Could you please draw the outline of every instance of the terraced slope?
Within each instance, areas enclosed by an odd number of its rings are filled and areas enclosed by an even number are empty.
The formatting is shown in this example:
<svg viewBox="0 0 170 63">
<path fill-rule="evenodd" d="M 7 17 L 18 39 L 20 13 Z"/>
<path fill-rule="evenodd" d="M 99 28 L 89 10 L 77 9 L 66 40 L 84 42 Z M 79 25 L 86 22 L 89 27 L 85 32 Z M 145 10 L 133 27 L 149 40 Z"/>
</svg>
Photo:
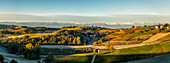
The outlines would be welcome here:
<svg viewBox="0 0 170 63">
<path fill-rule="evenodd" d="M 147 40 L 142 43 L 147 43 L 156 41 L 157 40 L 170 34 L 170 32 L 168 33 L 159 33 L 153 36 Z"/>
</svg>

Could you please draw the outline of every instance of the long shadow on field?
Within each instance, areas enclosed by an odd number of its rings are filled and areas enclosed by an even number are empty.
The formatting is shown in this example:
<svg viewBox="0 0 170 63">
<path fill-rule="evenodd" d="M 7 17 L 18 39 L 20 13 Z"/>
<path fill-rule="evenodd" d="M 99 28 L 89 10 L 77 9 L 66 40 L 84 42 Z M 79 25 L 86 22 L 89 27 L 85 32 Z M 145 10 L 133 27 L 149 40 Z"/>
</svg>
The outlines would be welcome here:
<svg viewBox="0 0 170 63">
<path fill-rule="evenodd" d="M 143 59 L 144 58 L 148 58 L 160 55 L 163 55 L 163 53 L 161 54 L 141 54 L 127 55 L 97 55 L 95 60 L 94 63 L 118 63 L 130 61 L 135 60 Z"/>
</svg>

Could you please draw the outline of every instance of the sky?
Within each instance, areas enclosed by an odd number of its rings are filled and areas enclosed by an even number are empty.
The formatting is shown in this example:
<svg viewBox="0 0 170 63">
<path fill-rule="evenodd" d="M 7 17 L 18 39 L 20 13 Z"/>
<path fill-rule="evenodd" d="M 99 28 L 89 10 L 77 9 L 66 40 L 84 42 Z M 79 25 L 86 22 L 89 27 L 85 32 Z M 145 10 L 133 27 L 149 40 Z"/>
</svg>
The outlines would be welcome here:
<svg viewBox="0 0 170 63">
<path fill-rule="evenodd" d="M 66 15 L 70 14 L 81 15 L 104 15 L 121 14 L 170 14 L 170 0 L 0 0 L 0 13 L 14 13 L 31 14 L 62 14 Z"/>
<path fill-rule="evenodd" d="M 154 23 L 170 23 L 170 0 L 0 0 L 0 22 L 12 21 L 19 22 L 24 21 L 26 22 L 31 21 L 36 22 L 34 21 L 43 22 L 56 22 L 75 23 L 114 23 L 112 24 L 119 23 L 141 23 L 145 22 Z"/>
</svg>

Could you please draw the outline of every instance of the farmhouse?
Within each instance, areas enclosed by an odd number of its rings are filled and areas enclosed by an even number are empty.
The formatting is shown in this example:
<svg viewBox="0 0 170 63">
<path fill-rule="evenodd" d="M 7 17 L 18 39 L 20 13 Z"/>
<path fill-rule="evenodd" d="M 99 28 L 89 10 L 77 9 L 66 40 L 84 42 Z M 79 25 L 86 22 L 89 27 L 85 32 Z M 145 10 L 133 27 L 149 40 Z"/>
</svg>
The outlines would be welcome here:
<svg viewBox="0 0 170 63">
<path fill-rule="evenodd" d="M 98 53 L 102 52 L 107 51 L 106 49 L 98 49 Z"/>
<path fill-rule="evenodd" d="M 160 25 L 155 26 L 156 29 L 169 29 L 169 27 L 164 25 L 158 26 Z"/>
<path fill-rule="evenodd" d="M 166 28 L 166 26 L 162 25 L 160 26 L 161 30 L 162 28 Z"/>
<path fill-rule="evenodd" d="M 159 29 L 159 26 L 155 26 L 156 29 Z"/>
</svg>

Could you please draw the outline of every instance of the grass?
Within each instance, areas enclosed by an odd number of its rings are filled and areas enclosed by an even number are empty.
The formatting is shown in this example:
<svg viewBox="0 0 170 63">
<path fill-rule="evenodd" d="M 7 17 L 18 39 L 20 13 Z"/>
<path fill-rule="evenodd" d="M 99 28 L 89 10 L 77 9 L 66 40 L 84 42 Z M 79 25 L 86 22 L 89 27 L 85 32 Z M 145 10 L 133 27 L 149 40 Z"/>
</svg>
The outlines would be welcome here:
<svg viewBox="0 0 170 63">
<path fill-rule="evenodd" d="M 83 54 L 78 54 L 68 55 L 71 56 L 90 56 L 95 54 L 93 53 L 81 53 Z"/>
<path fill-rule="evenodd" d="M 126 61 L 135 60 L 139 59 L 152 57 L 154 56 L 166 54 L 170 52 L 170 46 L 169 48 L 170 42 L 170 41 L 164 41 L 166 42 L 157 43 L 159 44 L 147 45 L 138 47 L 128 48 L 122 49 L 118 49 L 114 51 L 113 50 L 111 54 L 111 51 L 101 52 L 103 53 L 97 53 L 96 59 L 95 59 L 94 63 L 105 63 L 122 62 Z M 59 62 L 57 63 L 65 63 L 63 62 L 70 63 L 74 62 L 79 63 L 89 63 L 89 61 L 91 61 L 93 54 L 91 53 L 87 54 L 78 54 L 70 55 L 62 57 L 56 58 L 55 60 Z"/>
<path fill-rule="evenodd" d="M 68 56 L 60 57 L 55 59 L 55 63 L 90 63 L 92 58 L 92 55 L 80 56 L 76 56 L 72 55 L 74 56 Z"/>
<path fill-rule="evenodd" d="M 101 63 L 99 62 L 104 63 L 120 62 L 134 60 L 145 58 L 147 58 L 159 55 L 166 54 L 170 52 L 170 46 L 169 48 L 170 42 L 170 41 L 165 41 L 167 42 L 158 43 L 160 44 L 149 45 L 137 47 L 130 48 L 120 49 L 113 51 L 113 52 L 112 54 L 110 50 L 109 52 L 107 51 L 108 52 L 99 53 L 96 57 L 95 63 Z"/>
<path fill-rule="evenodd" d="M 37 37 L 41 36 L 46 35 L 51 33 L 35 33 L 31 34 L 25 34 L 16 36 L 12 36 L 9 38 L 13 38 L 20 37 L 29 36 L 33 38 L 36 37 Z"/>
<path fill-rule="evenodd" d="M 142 43 L 147 43 L 155 41 L 159 39 L 168 35 L 170 34 L 168 33 L 159 33 L 153 36 L 147 40 Z"/>
<path fill-rule="evenodd" d="M 118 31 L 120 29 L 103 29 L 98 31 L 99 33 L 103 33 L 107 32 L 110 33 Z"/>
<path fill-rule="evenodd" d="M 95 53 L 83 53 L 81 54 L 74 54 L 61 57 L 56 58 L 55 61 L 57 63 L 90 63 L 94 54 Z"/>
<path fill-rule="evenodd" d="M 159 31 L 153 27 L 134 27 L 136 28 L 124 29 L 124 30 L 112 33 L 104 37 L 104 38 L 111 39 L 108 41 L 142 41 L 147 39 L 152 36 Z M 140 40 L 138 40 L 139 37 Z"/>
</svg>

